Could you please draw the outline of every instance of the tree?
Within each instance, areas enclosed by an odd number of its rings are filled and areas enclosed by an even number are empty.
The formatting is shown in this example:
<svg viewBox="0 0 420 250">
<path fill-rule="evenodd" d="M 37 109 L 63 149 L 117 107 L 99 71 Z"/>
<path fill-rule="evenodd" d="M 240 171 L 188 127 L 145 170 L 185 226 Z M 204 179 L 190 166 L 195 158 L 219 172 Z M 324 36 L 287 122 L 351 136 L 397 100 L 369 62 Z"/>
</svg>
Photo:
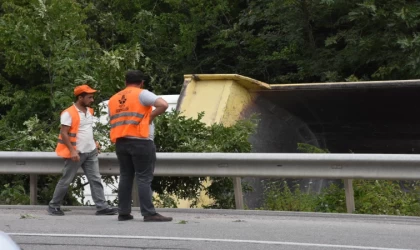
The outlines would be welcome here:
<svg viewBox="0 0 420 250">
<path fill-rule="evenodd" d="M 212 73 L 237 73 L 269 83 L 284 83 L 408 79 L 419 77 L 420 46 L 418 37 L 420 5 L 417 1 L 395 0 L 386 1 L 336 0 L 216 0 L 212 1 L 196 0 L 144 0 L 140 1 L 120 0 L 2 0 L 0 7 L 0 150 L 39 149 L 47 148 L 42 142 L 39 146 L 25 138 L 28 128 L 25 122 L 36 123 L 37 130 L 29 133 L 42 133 L 48 138 L 58 133 L 59 113 L 72 103 L 72 91 L 77 84 L 87 83 L 101 91 L 95 96 L 98 102 L 106 100 L 124 85 L 123 74 L 128 69 L 141 69 L 150 76 L 147 87 L 158 94 L 179 94 L 183 80 L 183 74 Z"/>
</svg>

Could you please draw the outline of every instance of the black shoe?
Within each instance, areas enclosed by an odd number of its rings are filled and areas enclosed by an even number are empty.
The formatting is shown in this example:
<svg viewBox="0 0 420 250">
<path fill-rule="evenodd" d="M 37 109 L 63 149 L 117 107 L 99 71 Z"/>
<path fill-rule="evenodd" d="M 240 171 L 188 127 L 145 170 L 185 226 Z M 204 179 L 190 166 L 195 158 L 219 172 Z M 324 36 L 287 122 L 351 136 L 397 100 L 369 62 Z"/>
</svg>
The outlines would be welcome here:
<svg viewBox="0 0 420 250">
<path fill-rule="evenodd" d="M 167 217 L 163 216 L 158 213 L 156 213 L 156 214 L 148 216 L 144 216 L 144 222 L 165 222 L 172 221 L 173 218 L 171 217 Z"/>
<path fill-rule="evenodd" d="M 114 215 L 118 213 L 118 209 L 116 208 L 108 208 L 100 210 L 95 213 L 97 215 Z"/>
<path fill-rule="evenodd" d="M 133 219 L 133 216 L 129 214 L 127 215 L 119 215 L 118 217 L 118 221 L 122 221 L 131 220 Z"/>
<path fill-rule="evenodd" d="M 48 206 L 47 210 L 50 215 L 57 216 L 61 216 L 65 215 L 63 211 L 59 208 L 54 208 L 50 206 Z"/>
</svg>

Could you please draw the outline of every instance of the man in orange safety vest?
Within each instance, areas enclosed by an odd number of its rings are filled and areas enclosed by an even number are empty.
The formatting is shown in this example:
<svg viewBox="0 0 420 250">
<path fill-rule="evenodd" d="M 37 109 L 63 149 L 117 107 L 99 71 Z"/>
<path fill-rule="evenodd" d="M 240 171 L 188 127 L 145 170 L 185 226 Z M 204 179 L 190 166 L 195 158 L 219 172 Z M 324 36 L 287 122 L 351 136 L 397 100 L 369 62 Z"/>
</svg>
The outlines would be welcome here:
<svg viewBox="0 0 420 250">
<path fill-rule="evenodd" d="M 151 183 L 153 179 L 156 157 L 156 148 L 153 141 L 154 133 L 154 127 L 153 120 L 159 115 L 165 112 L 168 107 L 168 103 L 147 90 L 143 89 L 145 77 L 141 71 L 137 70 L 133 70 L 126 73 L 126 88 L 111 97 L 108 103 L 111 129 L 110 136 L 111 141 L 116 144 L 116 152 L 120 165 L 120 179 L 118 192 L 119 206 L 119 213 L 118 220 L 122 221 L 134 219 L 131 213 L 131 193 L 134 176 L 136 180 L 140 204 L 140 210 L 145 222 L 157 222 L 172 221 L 172 217 L 165 217 L 156 212 L 152 200 L 152 196 Z"/>
<path fill-rule="evenodd" d="M 47 211 L 52 215 L 62 216 L 65 213 L 60 209 L 62 201 L 77 173 L 80 166 L 82 168 L 89 182 L 93 200 L 96 206 L 96 215 L 113 215 L 117 213 L 117 209 L 110 207 L 105 199 L 103 186 L 101 182 L 101 177 L 99 172 L 98 153 L 98 145 L 95 141 L 93 135 L 93 110 L 90 106 L 94 101 L 94 93 L 97 91 L 86 85 L 81 85 L 74 89 L 75 100 L 74 104 L 62 112 L 60 117 L 61 127 L 56 150 L 57 155 L 64 158 L 64 167 L 63 174 L 56 186 L 52 199 L 49 203 Z"/>
</svg>

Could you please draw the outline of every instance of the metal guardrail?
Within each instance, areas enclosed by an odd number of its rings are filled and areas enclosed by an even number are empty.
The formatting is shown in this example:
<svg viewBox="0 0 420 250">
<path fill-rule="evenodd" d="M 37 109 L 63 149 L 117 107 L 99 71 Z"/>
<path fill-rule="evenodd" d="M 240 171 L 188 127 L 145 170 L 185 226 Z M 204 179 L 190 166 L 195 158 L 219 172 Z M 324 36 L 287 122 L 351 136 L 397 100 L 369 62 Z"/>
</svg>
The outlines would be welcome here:
<svg viewBox="0 0 420 250">
<path fill-rule="evenodd" d="M 370 154 L 305 154 L 283 153 L 157 153 L 157 163 L 155 175 L 166 176 L 217 176 L 234 177 L 238 176 L 245 177 L 276 177 L 299 178 L 324 178 L 341 179 L 346 178 L 369 179 L 420 179 L 420 155 Z M 52 152 L 11 152 L 2 151 L 0 155 L 0 174 L 61 174 L 63 161 Z M 119 174 L 119 165 L 115 153 L 101 153 L 99 157 L 101 174 L 108 175 Z"/>
<path fill-rule="evenodd" d="M 156 176 L 215 176 L 232 177 L 257 177 L 312 178 L 345 179 L 345 183 L 347 207 L 348 212 L 354 212 L 354 203 L 352 183 L 352 179 L 380 179 L 413 180 L 420 179 L 420 155 L 372 154 L 300 154 L 278 153 L 157 153 L 157 162 L 155 172 Z M 54 152 L 0 152 L 0 174 L 29 174 L 34 178 L 39 174 L 61 174 L 63 162 Z M 103 153 L 99 155 L 100 171 L 104 175 L 119 175 L 119 165 L 115 153 Z M 241 184 L 236 178 L 234 183 L 237 208 L 242 202 Z M 36 180 L 31 179 L 31 201 L 36 198 Z M 80 168 L 79 173 L 83 173 Z"/>
</svg>

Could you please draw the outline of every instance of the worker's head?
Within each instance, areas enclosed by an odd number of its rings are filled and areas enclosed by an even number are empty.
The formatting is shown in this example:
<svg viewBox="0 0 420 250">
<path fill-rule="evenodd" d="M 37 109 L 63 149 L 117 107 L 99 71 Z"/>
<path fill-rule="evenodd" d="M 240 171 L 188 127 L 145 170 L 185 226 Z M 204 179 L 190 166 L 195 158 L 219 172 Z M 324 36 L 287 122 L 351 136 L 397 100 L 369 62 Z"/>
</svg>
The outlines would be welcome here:
<svg viewBox="0 0 420 250">
<path fill-rule="evenodd" d="M 81 85 L 76 87 L 75 86 L 74 93 L 75 99 L 75 103 L 77 103 L 85 107 L 90 107 L 93 102 L 94 102 L 94 98 L 93 97 L 95 92 L 98 92 L 87 85 Z"/>
<path fill-rule="evenodd" d="M 127 86 L 130 85 L 134 85 L 143 88 L 144 86 L 145 76 L 142 71 L 138 70 L 131 70 L 127 72 L 125 76 L 125 82 Z"/>
</svg>

